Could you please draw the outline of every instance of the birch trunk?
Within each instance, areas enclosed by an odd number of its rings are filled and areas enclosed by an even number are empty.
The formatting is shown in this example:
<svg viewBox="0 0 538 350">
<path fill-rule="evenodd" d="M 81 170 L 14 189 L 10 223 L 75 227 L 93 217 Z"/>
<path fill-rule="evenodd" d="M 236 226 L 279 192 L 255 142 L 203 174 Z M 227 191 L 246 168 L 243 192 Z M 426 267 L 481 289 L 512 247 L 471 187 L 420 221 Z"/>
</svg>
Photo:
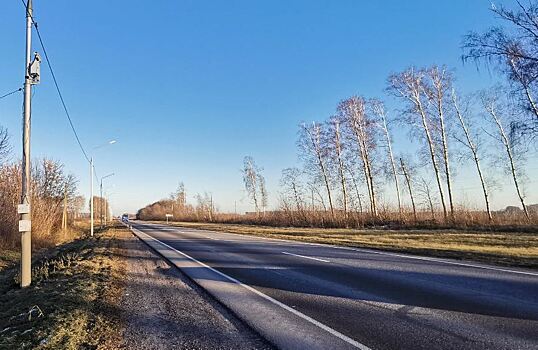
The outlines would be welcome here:
<svg viewBox="0 0 538 350">
<path fill-rule="evenodd" d="M 514 63 L 513 60 L 510 60 L 509 63 L 513 72 L 522 86 L 525 92 L 525 95 L 533 113 L 536 118 L 538 119 L 538 108 L 530 92 L 529 86 L 528 85 L 524 80 L 517 70 L 517 68 Z"/>
<path fill-rule="evenodd" d="M 438 107 L 440 125 L 441 129 L 442 145 L 445 175 L 447 184 L 448 195 L 449 199 L 450 215 L 452 221 L 454 221 L 454 210 L 452 190 L 451 181 L 451 175 L 449 162 L 448 147 L 444 117 L 443 108 L 441 102 L 439 102 Z"/>
<path fill-rule="evenodd" d="M 467 142 L 467 146 L 471 151 L 480 181 L 484 197 L 486 209 L 489 221 L 492 222 L 492 216 L 490 208 L 489 197 L 488 191 L 486 185 L 481 168 L 476 145 L 473 142 L 468 128 L 466 124 L 462 113 L 457 102 L 457 98 L 455 93 L 453 90 L 452 94 L 452 98 L 456 113 L 461 126 L 464 132 Z"/>
<path fill-rule="evenodd" d="M 444 220 L 447 221 L 447 210 L 445 201 L 444 197 L 444 193 L 440 176 L 440 172 L 437 160 L 433 141 L 427 119 L 426 113 L 423 107 L 418 95 L 415 104 L 416 102 L 421 118 L 422 124 L 426 137 L 428 145 L 432 163 L 434 170 L 440 196 L 442 206 L 443 210 Z"/>
<path fill-rule="evenodd" d="M 432 98 L 434 101 L 437 111 L 437 116 L 439 121 L 442 150 L 442 154 L 444 165 L 444 170 L 447 186 L 451 221 L 454 222 L 454 208 L 452 190 L 451 175 L 449 159 L 449 155 L 444 108 L 443 103 L 445 99 L 445 92 L 448 86 L 451 84 L 450 77 L 443 68 L 440 69 L 434 66 L 429 70 L 429 74 L 432 84 L 433 89 Z"/>
<path fill-rule="evenodd" d="M 342 146 L 340 129 L 339 122 L 335 120 L 335 135 L 334 133 L 335 141 L 334 139 L 336 153 L 338 164 L 338 168 L 343 198 L 343 206 L 344 214 L 347 220 L 347 208 L 348 198 L 346 186 L 346 179 L 344 171 L 344 163 L 342 157 Z"/>
<path fill-rule="evenodd" d="M 314 123 L 312 131 L 316 134 L 315 135 L 307 129 L 306 131 L 308 132 L 317 160 L 318 165 L 323 179 L 328 198 L 331 215 L 334 219 L 335 216 L 331 190 L 329 180 L 321 146 L 321 134 L 320 127 Z"/>
<path fill-rule="evenodd" d="M 525 215 L 528 221 L 530 218 L 523 196 L 521 192 L 520 187 L 517 176 L 516 169 L 514 161 L 512 149 L 501 122 L 492 104 L 486 107 L 489 113 L 492 117 L 494 121 L 498 128 L 502 143 L 507 153 L 510 165 L 510 169 L 514 182 L 515 188 L 523 209 Z"/>
<path fill-rule="evenodd" d="M 402 158 L 400 158 L 401 167 L 404 174 L 404 177 L 406 181 L 408 188 L 412 205 L 414 221 L 417 222 L 417 220 L 416 207 L 413 193 L 409 174 L 406 168 Z"/>
<path fill-rule="evenodd" d="M 351 106 L 352 110 L 350 112 L 351 125 L 353 133 L 357 141 L 358 146 L 364 173 L 367 184 L 370 203 L 371 216 L 377 217 L 375 190 L 369 153 L 367 142 L 368 142 L 368 138 L 366 130 L 366 126 L 364 106 L 364 101 L 354 101 L 361 106 Z"/>
<path fill-rule="evenodd" d="M 400 192 L 399 180 L 397 174 L 396 166 L 393 154 L 392 148 L 392 144 L 387 124 L 386 117 L 385 113 L 383 109 L 377 109 L 378 113 L 382 120 L 382 128 L 387 142 L 388 154 L 391 165 L 391 167 L 395 184 L 398 204 L 399 216 L 401 221 L 403 217 L 402 214 L 402 210 Z"/>
</svg>

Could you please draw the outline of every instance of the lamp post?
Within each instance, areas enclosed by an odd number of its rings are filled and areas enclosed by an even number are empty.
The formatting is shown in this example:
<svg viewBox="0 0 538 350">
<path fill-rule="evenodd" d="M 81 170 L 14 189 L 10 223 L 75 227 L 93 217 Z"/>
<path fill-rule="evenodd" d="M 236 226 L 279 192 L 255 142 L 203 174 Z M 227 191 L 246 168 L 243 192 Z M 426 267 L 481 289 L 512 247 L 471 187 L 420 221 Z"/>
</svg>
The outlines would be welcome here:
<svg viewBox="0 0 538 350">
<path fill-rule="evenodd" d="M 94 172 L 94 168 L 93 155 L 90 159 L 90 224 L 91 228 L 90 229 L 90 233 L 93 238 L 94 235 L 94 188 L 93 184 Z M 109 145 L 114 144 L 118 141 L 114 140 L 112 140 L 104 144 L 93 147 L 93 150 L 95 150 L 103 147 Z"/>
</svg>

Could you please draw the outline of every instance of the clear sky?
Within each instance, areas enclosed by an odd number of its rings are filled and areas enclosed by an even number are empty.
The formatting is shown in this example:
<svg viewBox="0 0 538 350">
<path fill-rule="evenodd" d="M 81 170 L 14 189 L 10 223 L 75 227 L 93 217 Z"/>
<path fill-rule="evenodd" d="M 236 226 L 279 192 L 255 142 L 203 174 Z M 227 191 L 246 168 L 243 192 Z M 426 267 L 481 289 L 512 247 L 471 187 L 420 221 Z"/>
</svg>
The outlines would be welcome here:
<svg viewBox="0 0 538 350">
<path fill-rule="evenodd" d="M 460 59 L 462 36 L 470 30 L 483 30 L 495 23 L 487 0 L 457 0 L 447 1 L 413 0 L 360 1 L 356 0 L 208 1 L 103 1 L 34 0 L 35 15 L 75 124 L 87 150 L 115 138 L 118 143 L 94 151 L 97 174 L 116 173 L 106 184 L 115 212 L 133 211 L 172 192 L 180 181 L 184 182 L 191 200 L 196 192 L 210 191 L 221 209 L 233 210 L 235 200 L 240 211 L 250 207 L 244 195 L 240 169 L 244 155 L 252 155 L 265 170 L 271 201 L 275 203 L 280 170 L 297 163 L 296 134 L 299 121 L 323 120 L 331 114 L 340 100 L 356 93 L 383 98 L 387 74 L 415 65 L 445 64 L 456 69 L 458 86 L 467 92 L 490 86 L 496 78 L 470 64 L 463 65 Z M 79 177 L 81 193 L 88 197 L 89 187 L 88 165 L 78 149 L 60 105 L 47 69 L 43 66 L 42 83 L 36 88 L 33 103 L 32 156 L 50 156 L 65 163 L 66 169 Z M 20 0 L 4 0 L 0 5 L 0 94 L 17 88 L 23 82 L 24 38 L 24 8 Z M 0 101 L 0 124 L 10 128 L 17 158 L 20 153 L 21 93 Z M 454 181 L 463 201 L 473 197 L 475 191 L 462 171 Z M 495 206 L 518 203 L 507 184 L 508 191 L 494 193 Z M 529 202 L 538 202 L 536 183 L 530 182 L 528 189 Z M 531 181 L 538 169 L 534 155 L 529 165 Z M 406 134 L 399 132 L 395 142 L 408 143 Z"/>
</svg>

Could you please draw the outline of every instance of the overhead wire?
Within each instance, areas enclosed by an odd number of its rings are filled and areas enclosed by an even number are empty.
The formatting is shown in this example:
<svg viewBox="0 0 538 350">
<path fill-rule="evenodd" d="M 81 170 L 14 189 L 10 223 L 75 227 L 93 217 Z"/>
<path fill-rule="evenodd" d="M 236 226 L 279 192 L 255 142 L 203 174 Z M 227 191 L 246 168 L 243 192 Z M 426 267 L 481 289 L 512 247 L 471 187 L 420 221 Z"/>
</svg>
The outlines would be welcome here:
<svg viewBox="0 0 538 350">
<path fill-rule="evenodd" d="M 2 99 L 16 93 L 17 92 L 21 91 L 23 90 L 21 86 L 20 88 L 19 88 L 15 90 L 5 94 L 1 96 L 0 95 L 0 99 Z"/>
<path fill-rule="evenodd" d="M 27 12 L 27 15 L 31 18 L 33 27 L 34 27 L 37 34 L 40 45 L 43 51 L 44 56 L 48 67 L 51 73 L 55 87 L 62 105 L 71 129 L 74 135 L 78 145 L 83 155 L 88 162 L 90 162 L 90 158 L 87 153 L 82 143 L 72 120 L 71 116 L 67 107 L 62 93 L 60 88 L 49 57 L 42 38 L 39 28 L 38 23 L 34 19 L 32 15 L 28 11 L 28 7 L 24 0 L 21 0 Z"/>
</svg>

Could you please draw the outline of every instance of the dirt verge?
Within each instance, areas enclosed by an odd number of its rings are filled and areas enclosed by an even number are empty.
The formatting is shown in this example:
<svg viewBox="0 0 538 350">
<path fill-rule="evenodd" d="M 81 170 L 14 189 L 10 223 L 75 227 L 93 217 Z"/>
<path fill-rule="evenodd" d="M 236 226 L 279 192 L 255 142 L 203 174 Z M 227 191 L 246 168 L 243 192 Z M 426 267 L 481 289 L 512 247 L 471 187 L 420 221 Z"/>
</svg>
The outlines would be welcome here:
<svg viewBox="0 0 538 350">
<path fill-rule="evenodd" d="M 0 349 L 115 349 L 120 342 L 118 330 L 121 326 L 116 306 L 121 296 L 122 285 L 118 282 L 124 270 L 124 263 L 112 254 L 118 243 L 117 236 L 127 230 L 112 228 L 91 238 L 79 239 L 51 250 L 46 253 L 42 259 L 34 263 L 32 271 L 33 278 L 31 287 L 20 289 L 17 284 L 17 267 L 4 270 L 0 276 Z"/>
</svg>

